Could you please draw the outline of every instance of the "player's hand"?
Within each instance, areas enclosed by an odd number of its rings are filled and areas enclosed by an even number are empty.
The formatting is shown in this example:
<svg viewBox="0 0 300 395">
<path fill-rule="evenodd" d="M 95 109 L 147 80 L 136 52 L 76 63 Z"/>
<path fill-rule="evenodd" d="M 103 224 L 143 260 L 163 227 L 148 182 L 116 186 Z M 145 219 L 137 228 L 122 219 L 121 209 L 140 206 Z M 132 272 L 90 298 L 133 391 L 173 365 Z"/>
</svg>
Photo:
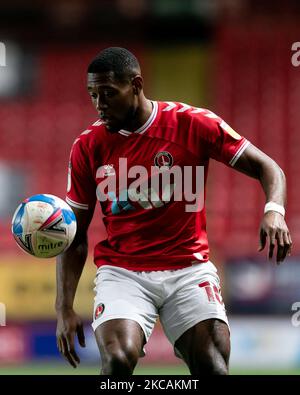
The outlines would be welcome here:
<svg viewBox="0 0 300 395">
<path fill-rule="evenodd" d="M 291 254 L 292 242 L 288 227 L 287 226 L 284 217 L 280 214 L 274 211 L 268 211 L 264 216 L 261 223 L 260 228 L 260 245 L 258 251 L 262 251 L 265 247 L 267 239 L 269 237 L 269 259 L 272 259 L 274 250 L 276 244 L 277 242 L 277 250 L 276 261 L 279 265 L 285 258 Z"/>
<path fill-rule="evenodd" d="M 57 312 L 57 331 L 56 329 L 57 346 L 59 351 L 68 362 L 69 362 L 75 369 L 80 362 L 80 360 L 75 350 L 74 344 L 74 340 L 77 333 L 78 340 L 81 347 L 85 347 L 85 339 L 84 335 L 83 324 L 79 316 L 75 313 L 73 309 L 69 309 L 67 310 L 61 310 Z"/>
</svg>

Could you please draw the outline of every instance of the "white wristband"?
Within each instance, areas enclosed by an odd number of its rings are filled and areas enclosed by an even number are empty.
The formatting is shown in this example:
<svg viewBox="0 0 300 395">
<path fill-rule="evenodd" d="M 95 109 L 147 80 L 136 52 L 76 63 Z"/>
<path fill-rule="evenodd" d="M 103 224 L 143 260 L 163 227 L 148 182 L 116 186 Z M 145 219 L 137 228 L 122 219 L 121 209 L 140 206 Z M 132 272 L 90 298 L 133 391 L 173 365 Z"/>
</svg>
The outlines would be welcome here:
<svg viewBox="0 0 300 395">
<path fill-rule="evenodd" d="M 285 216 L 285 208 L 282 206 L 276 203 L 271 201 L 271 202 L 266 203 L 265 207 L 264 208 L 264 214 L 269 211 L 275 211 L 279 213 L 283 216 Z"/>
</svg>

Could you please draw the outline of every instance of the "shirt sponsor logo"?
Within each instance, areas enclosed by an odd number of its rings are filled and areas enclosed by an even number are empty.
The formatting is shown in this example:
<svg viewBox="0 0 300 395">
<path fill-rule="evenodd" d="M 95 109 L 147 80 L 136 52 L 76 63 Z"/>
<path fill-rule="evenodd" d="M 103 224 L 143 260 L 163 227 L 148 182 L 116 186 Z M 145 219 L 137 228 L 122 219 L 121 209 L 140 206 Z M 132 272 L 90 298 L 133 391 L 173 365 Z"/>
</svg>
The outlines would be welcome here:
<svg viewBox="0 0 300 395">
<path fill-rule="evenodd" d="M 116 175 L 116 170 L 115 172 L 114 165 L 112 164 L 107 164 L 109 165 L 105 165 L 101 167 L 101 177 L 105 177 L 114 176 Z M 99 172 L 99 169 L 98 170 Z"/>
<path fill-rule="evenodd" d="M 103 168 L 104 171 L 102 172 L 104 173 L 103 176 L 115 176 L 115 172 L 114 165 L 112 164 L 106 164 L 108 165 L 104 165 Z"/>
</svg>

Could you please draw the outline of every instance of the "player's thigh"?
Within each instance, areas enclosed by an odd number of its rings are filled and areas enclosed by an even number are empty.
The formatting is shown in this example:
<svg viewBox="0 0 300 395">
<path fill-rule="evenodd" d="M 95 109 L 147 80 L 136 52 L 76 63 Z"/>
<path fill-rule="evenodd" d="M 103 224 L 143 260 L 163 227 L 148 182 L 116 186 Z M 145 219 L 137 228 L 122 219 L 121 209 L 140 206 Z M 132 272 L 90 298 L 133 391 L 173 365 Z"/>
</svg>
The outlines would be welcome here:
<svg viewBox="0 0 300 395">
<path fill-rule="evenodd" d="M 119 356 L 123 354 L 125 358 L 130 359 L 137 360 L 139 356 L 143 354 L 143 347 L 146 341 L 144 332 L 141 326 L 136 321 L 128 319 L 112 319 L 104 322 L 97 327 L 95 331 L 95 336 L 100 353 L 103 359 L 108 359 L 112 356 Z"/>
<path fill-rule="evenodd" d="M 170 284 L 170 290 L 173 290 L 160 311 L 160 319 L 167 337 L 173 345 L 185 332 L 194 327 L 199 323 L 209 319 L 218 319 L 226 323 L 228 322 L 225 307 L 222 298 L 220 288 L 220 281 L 215 266 L 210 262 L 204 264 L 178 271 L 178 275 L 174 274 L 172 280 L 175 284 Z"/>
<path fill-rule="evenodd" d="M 94 314 L 92 326 L 94 330 L 99 348 L 103 350 L 109 350 L 112 346 L 117 347 L 126 347 L 126 350 L 133 347 L 133 344 L 137 344 L 141 349 L 145 342 L 147 342 L 151 334 L 158 316 L 157 309 L 146 289 L 138 282 L 139 278 L 135 274 L 123 269 L 109 267 L 98 271 L 95 281 L 95 289 Z M 144 354 L 142 350 L 141 356 Z"/>
<path fill-rule="evenodd" d="M 191 369 L 195 371 L 206 369 L 210 371 L 219 370 L 226 370 L 228 367 L 230 352 L 230 335 L 227 323 L 218 319 L 208 319 L 198 323 L 183 333 L 175 343 L 175 348 L 181 355 Z"/>
</svg>

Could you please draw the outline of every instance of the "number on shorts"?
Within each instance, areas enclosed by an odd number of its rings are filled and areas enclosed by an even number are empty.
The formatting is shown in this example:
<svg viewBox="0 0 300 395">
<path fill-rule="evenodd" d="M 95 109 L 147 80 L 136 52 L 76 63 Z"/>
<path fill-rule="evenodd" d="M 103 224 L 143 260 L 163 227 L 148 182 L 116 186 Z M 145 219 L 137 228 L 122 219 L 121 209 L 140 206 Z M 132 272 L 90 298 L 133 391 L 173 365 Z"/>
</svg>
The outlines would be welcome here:
<svg viewBox="0 0 300 395">
<path fill-rule="evenodd" d="M 217 288 L 217 286 L 207 281 L 200 283 L 199 286 L 200 288 L 204 288 L 206 292 L 207 296 L 209 302 L 214 302 L 217 300 L 223 307 L 223 301 L 220 293 L 220 289 Z"/>
</svg>

